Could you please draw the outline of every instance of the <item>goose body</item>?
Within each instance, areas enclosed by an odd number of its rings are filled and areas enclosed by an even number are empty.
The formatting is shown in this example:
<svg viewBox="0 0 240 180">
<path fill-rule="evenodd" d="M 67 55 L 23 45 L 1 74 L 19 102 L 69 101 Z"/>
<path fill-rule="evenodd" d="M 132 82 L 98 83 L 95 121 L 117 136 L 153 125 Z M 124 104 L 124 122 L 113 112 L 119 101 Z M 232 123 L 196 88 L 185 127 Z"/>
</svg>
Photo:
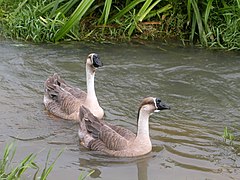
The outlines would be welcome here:
<svg viewBox="0 0 240 180">
<path fill-rule="evenodd" d="M 108 123 L 100 120 L 96 117 L 85 107 L 81 105 L 79 116 L 80 117 L 79 128 L 78 134 L 80 139 L 81 144 L 87 148 L 92 149 L 90 150 L 100 151 L 108 155 L 120 157 L 131 157 L 140 156 L 148 153 L 152 150 L 152 146 L 149 134 L 149 118 L 152 113 L 157 111 L 167 109 L 171 109 L 160 100 L 161 99 L 156 98 L 148 97 L 143 100 L 139 108 L 138 113 L 138 128 L 136 134 L 127 129 L 119 126 L 115 126 Z"/>
<path fill-rule="evenodd" d="M 44 98 L 43 102 L 47 110 L 54 115 L 64 119 L 71 120 L 79 120 L 79 112 L 80 106 L 84 105 L 86 107 L 94 114 L 97 118 L 102 119 L 104 115 L 104 111 L 100 106 L 97 99 L 94 86 L 94 82 L 95 72 L 97 68 L 103 66 L 97 54 L 93 53 L 88 55 L 86 62 L 86 74 L 87 88 L 87 92 L 75 87 L 69 85 L 62 79 L 61 79 L 59 75 L 55 73 L 55 74 L 47 79 L 44 84 Z"/>
</svg>

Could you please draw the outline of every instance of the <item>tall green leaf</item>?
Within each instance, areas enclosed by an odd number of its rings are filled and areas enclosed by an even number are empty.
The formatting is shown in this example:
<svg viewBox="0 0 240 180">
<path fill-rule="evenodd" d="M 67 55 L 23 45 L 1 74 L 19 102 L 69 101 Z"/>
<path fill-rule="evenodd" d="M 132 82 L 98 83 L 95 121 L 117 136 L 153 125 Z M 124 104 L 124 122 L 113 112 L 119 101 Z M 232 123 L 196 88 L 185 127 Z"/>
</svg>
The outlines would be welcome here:
<svg viewBox="0 0 240 180">
<path fill-rule="evenodd" d="M 159 0 L 155 1 L 151 6 L 152 0 L 146 0 L 145 2 L 137 14 L 134 18 L 134 21 L 129 29 L 128 34 L 130 36 L 131 36 L 135 28 L 136 28 L 141 31 L 141 30 L 138 26 L 138 22 L 141 22 L 150 11 L 154 8 L 156 4 L 160 2 L 162 0 Z"/>
<path fill-rule="evenodd" d="M 196 23 L 196 18 L 195 14 L 193 14 L 192 19 L 192 25 L 191 29 L 190 42 L 193 43 L 195 33 L 196 29 L 196 25 L 197 21 Z"/>
<path fill-rule="evenodd" d="M 146 9 L 144 13 L 140 16 L 139 21 L 142 22 L 143 20 L 149 13 L 161 0 L 158 0 L 154 2 L 150 7 Z"/>
<path fill-rule="evenodd" d="M 121 10 L 109 20 L 112 21 L 118 19 L 119 19 L 128 12 L 132 9 L 137 5 L 142 2 L 146 0 L 134 0 Z"/>
<path fill-rule="evenodd" d="M 79 21 L 86 12 L 90 7 L 94 1 L 95 0 L 82 0 L 81 2 L 76 9 L 72 14 L 66 24 L 64 24 L 62 28 L 58 31 L 54 38 L 55 41 L 57 41 L 61 39 L 62 37 L 66 35 L 75 24 L 79 22 Z"/>
<path fill-rule="evenodd" d="M 139 11 L 136 17 L 137 22 L 138 21 L 142 15 L 146 12 L 147 9 L 150 5 L 152 1 L 153 0 L 146 0 L 144 4 L 140 10 Z"/>
<path fill-rule="evenodd" d="M 199 33 L 201 44 L 207 46 L 207 41 L 205 32 L 203 26 L 202 22 L 202 18 L 197 4 L 195 0 L 192 0 L 192 6 L 194 10 L 194 13 L 196 17 L 196 19 L 198 26 Z"/>
<path fill-rule="evenodd" d="M 205 11 L 204 20 L 204 24 L 208 33 L 210 32 L 210 29 L 208 25 L 208 20 L 209 16 L 212 6 L 212 4 L 213 0 L 209 0 Z"/>
<path fill-rule="evenodd" d="M 172 5 L 170 4 L 169 4 L 165 5 L 165 6 L 160 8 L 160 9 L 152 11 L 149 13 L 148 14 L 145 19 L 147 19 L 155 16 L 161 13 L 163 13 L 171 9 L 172 9 Z"/>
<path fill-rule="evenodd" d="M 190 23 L 191 19 L 191 0 L 188 0 L 187 5 L 187 11 L 188 19 L 188 23 Z"/>
<path fill-rule="evenodd" d="M 51 152 L 51 150 L 48 151 L 47 158 L 45 162 L 45 166 L 40 178 L 40 180 L 46 180 L 49 174 L 52 170 L 57 160 L 63 152 L 64 150 L 63 148 L 58 154 L 54 161 L 53 161 L 49 167 L 48 168 L 49 159 Z"/>
<path fill-rule="evenodd" d="M 103 12 L 98 22 L 99 25 L 102 21 L 104 18 L 104 24 L 105 26 L 108 20 L 109 15 L 112 3 L 112 0 L 105 0 L 105 2 Z"/>
<path fill-rule="evenodd" d="M 58 12 L 65 14 L 67 14 L 70 9 L 74 7 L 79 1 L 80 0 L 71 0 L 69 1 L 68 1 L 57 9 L 56 10 L 55 14 L 60 13 Z"/>
</svg>

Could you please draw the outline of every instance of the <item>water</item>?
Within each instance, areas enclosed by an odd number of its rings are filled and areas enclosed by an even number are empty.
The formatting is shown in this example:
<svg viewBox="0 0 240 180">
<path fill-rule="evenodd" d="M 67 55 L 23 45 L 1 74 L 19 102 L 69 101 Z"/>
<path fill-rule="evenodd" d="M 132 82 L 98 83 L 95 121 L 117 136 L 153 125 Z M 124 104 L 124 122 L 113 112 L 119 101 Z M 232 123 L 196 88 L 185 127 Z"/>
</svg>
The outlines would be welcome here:
<svg viewBox="0 0 240 180">
<path fill-rule="evenodd" d="M 21 160 L 32 151 L 38 153 L 36 161 L 43 166 L 49 149 L 52 149 L 51 160 L 55 157 L 61 149 L 65 148 L 64 152 L 57 161 L 49 178 L 61 180 L 70 179 L 77 179 L 81 172 L 88 173 L 94 168 L 95 172 L 87 179 L 105 179 L 113 180 L 128 179 L 135 180 L 174 179 L 240 179 L 240 145 L 239 141 L 240 129 L 240 54 L 236 52 L 223 52 L 192 48 L 185 48 L 176 45 L 170 46 L 162 44 L 150 44 L 146 45 L 138 43 L 128 44 L 102 44 L 84 43 L 46 44 L 41 45 L 1 40 L 0 47 L 0 147 L 2 152 L 6 143 L 17 139 L 17 151 L 14 162 Z M 43 98 L 43 84 L 47 77 L 55 72 L 59 73 L 68 83 L 86 90 L 85 77 L 85 58 L 91 52 L 98 52 L 105 67 L 97 70 L 95 86 L 99 101 L 105 111 L 107 121 L 123 126 L 135 131 L 138 105 L 143 98 L 149 96 L 158 97 L 171 106 L 171 110 L 156 113 L 150 117 L 150 132 L 154 151 L 142 157 L 132 158 L 116 158 L 105 156 L 97 152 L 89 151 L 79 145 L 77 133 L 77 123 L 59 119 L 51 115 L 45 110 L 42 102 Z M 224 126 L 228 126 L 236 138 L 232 146 L 222 140 Z"/>
</svg>

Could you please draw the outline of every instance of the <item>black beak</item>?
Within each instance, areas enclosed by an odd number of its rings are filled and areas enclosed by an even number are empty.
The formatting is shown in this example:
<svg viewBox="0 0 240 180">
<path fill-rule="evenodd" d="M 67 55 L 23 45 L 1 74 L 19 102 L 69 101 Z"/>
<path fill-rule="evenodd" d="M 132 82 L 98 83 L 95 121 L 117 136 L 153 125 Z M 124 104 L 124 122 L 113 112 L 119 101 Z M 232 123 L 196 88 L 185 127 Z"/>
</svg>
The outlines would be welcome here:
<svg viewBox="0 0 240 180">
<path fill-rule="evenodd" d="M 170 106 L 169 106 L 163 102 L 158 98 L 156 98 L 156 106 L 157 110 L 163 110 L 170 109 Z"/>
<path fill-rule="evenodd" d="M 93 54 L 92 56 L 93 66 L 96 68 L 104 66 L 103 65 L 103 64 L 100 60 L 99 56 L 97 54 Z"/>
</svg>

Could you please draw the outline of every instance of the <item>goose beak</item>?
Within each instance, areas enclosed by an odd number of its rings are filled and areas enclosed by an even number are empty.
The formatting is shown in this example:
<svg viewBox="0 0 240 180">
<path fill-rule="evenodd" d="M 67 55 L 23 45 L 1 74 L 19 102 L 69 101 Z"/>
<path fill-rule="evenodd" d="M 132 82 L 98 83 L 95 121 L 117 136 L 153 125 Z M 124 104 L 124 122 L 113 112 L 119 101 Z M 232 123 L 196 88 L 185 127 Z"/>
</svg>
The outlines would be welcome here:
<svg viewBox="0 0 240 180">
<path fill-rule="evenodd" d="M 171 109 L 169 108 L 171 107 L 166 104 L 162 102 L 161 101 L 158 105 L 158 110 L 162 110 Z"/>
<path fill-rule="evenodd" d="M 170 108 L 170 106 L 169 106 L 163 102 L 158 98 L 155 99 L 156 111 L 171 109 Z"/>
<path fill-rule="evenodd" d="M 99 56 L 97 54 L 93 54 L 92 58 L 93 66 L 96 68 L 104 66 L 103 65 L 103 64 L 100 60 Z"/>
</svg>

